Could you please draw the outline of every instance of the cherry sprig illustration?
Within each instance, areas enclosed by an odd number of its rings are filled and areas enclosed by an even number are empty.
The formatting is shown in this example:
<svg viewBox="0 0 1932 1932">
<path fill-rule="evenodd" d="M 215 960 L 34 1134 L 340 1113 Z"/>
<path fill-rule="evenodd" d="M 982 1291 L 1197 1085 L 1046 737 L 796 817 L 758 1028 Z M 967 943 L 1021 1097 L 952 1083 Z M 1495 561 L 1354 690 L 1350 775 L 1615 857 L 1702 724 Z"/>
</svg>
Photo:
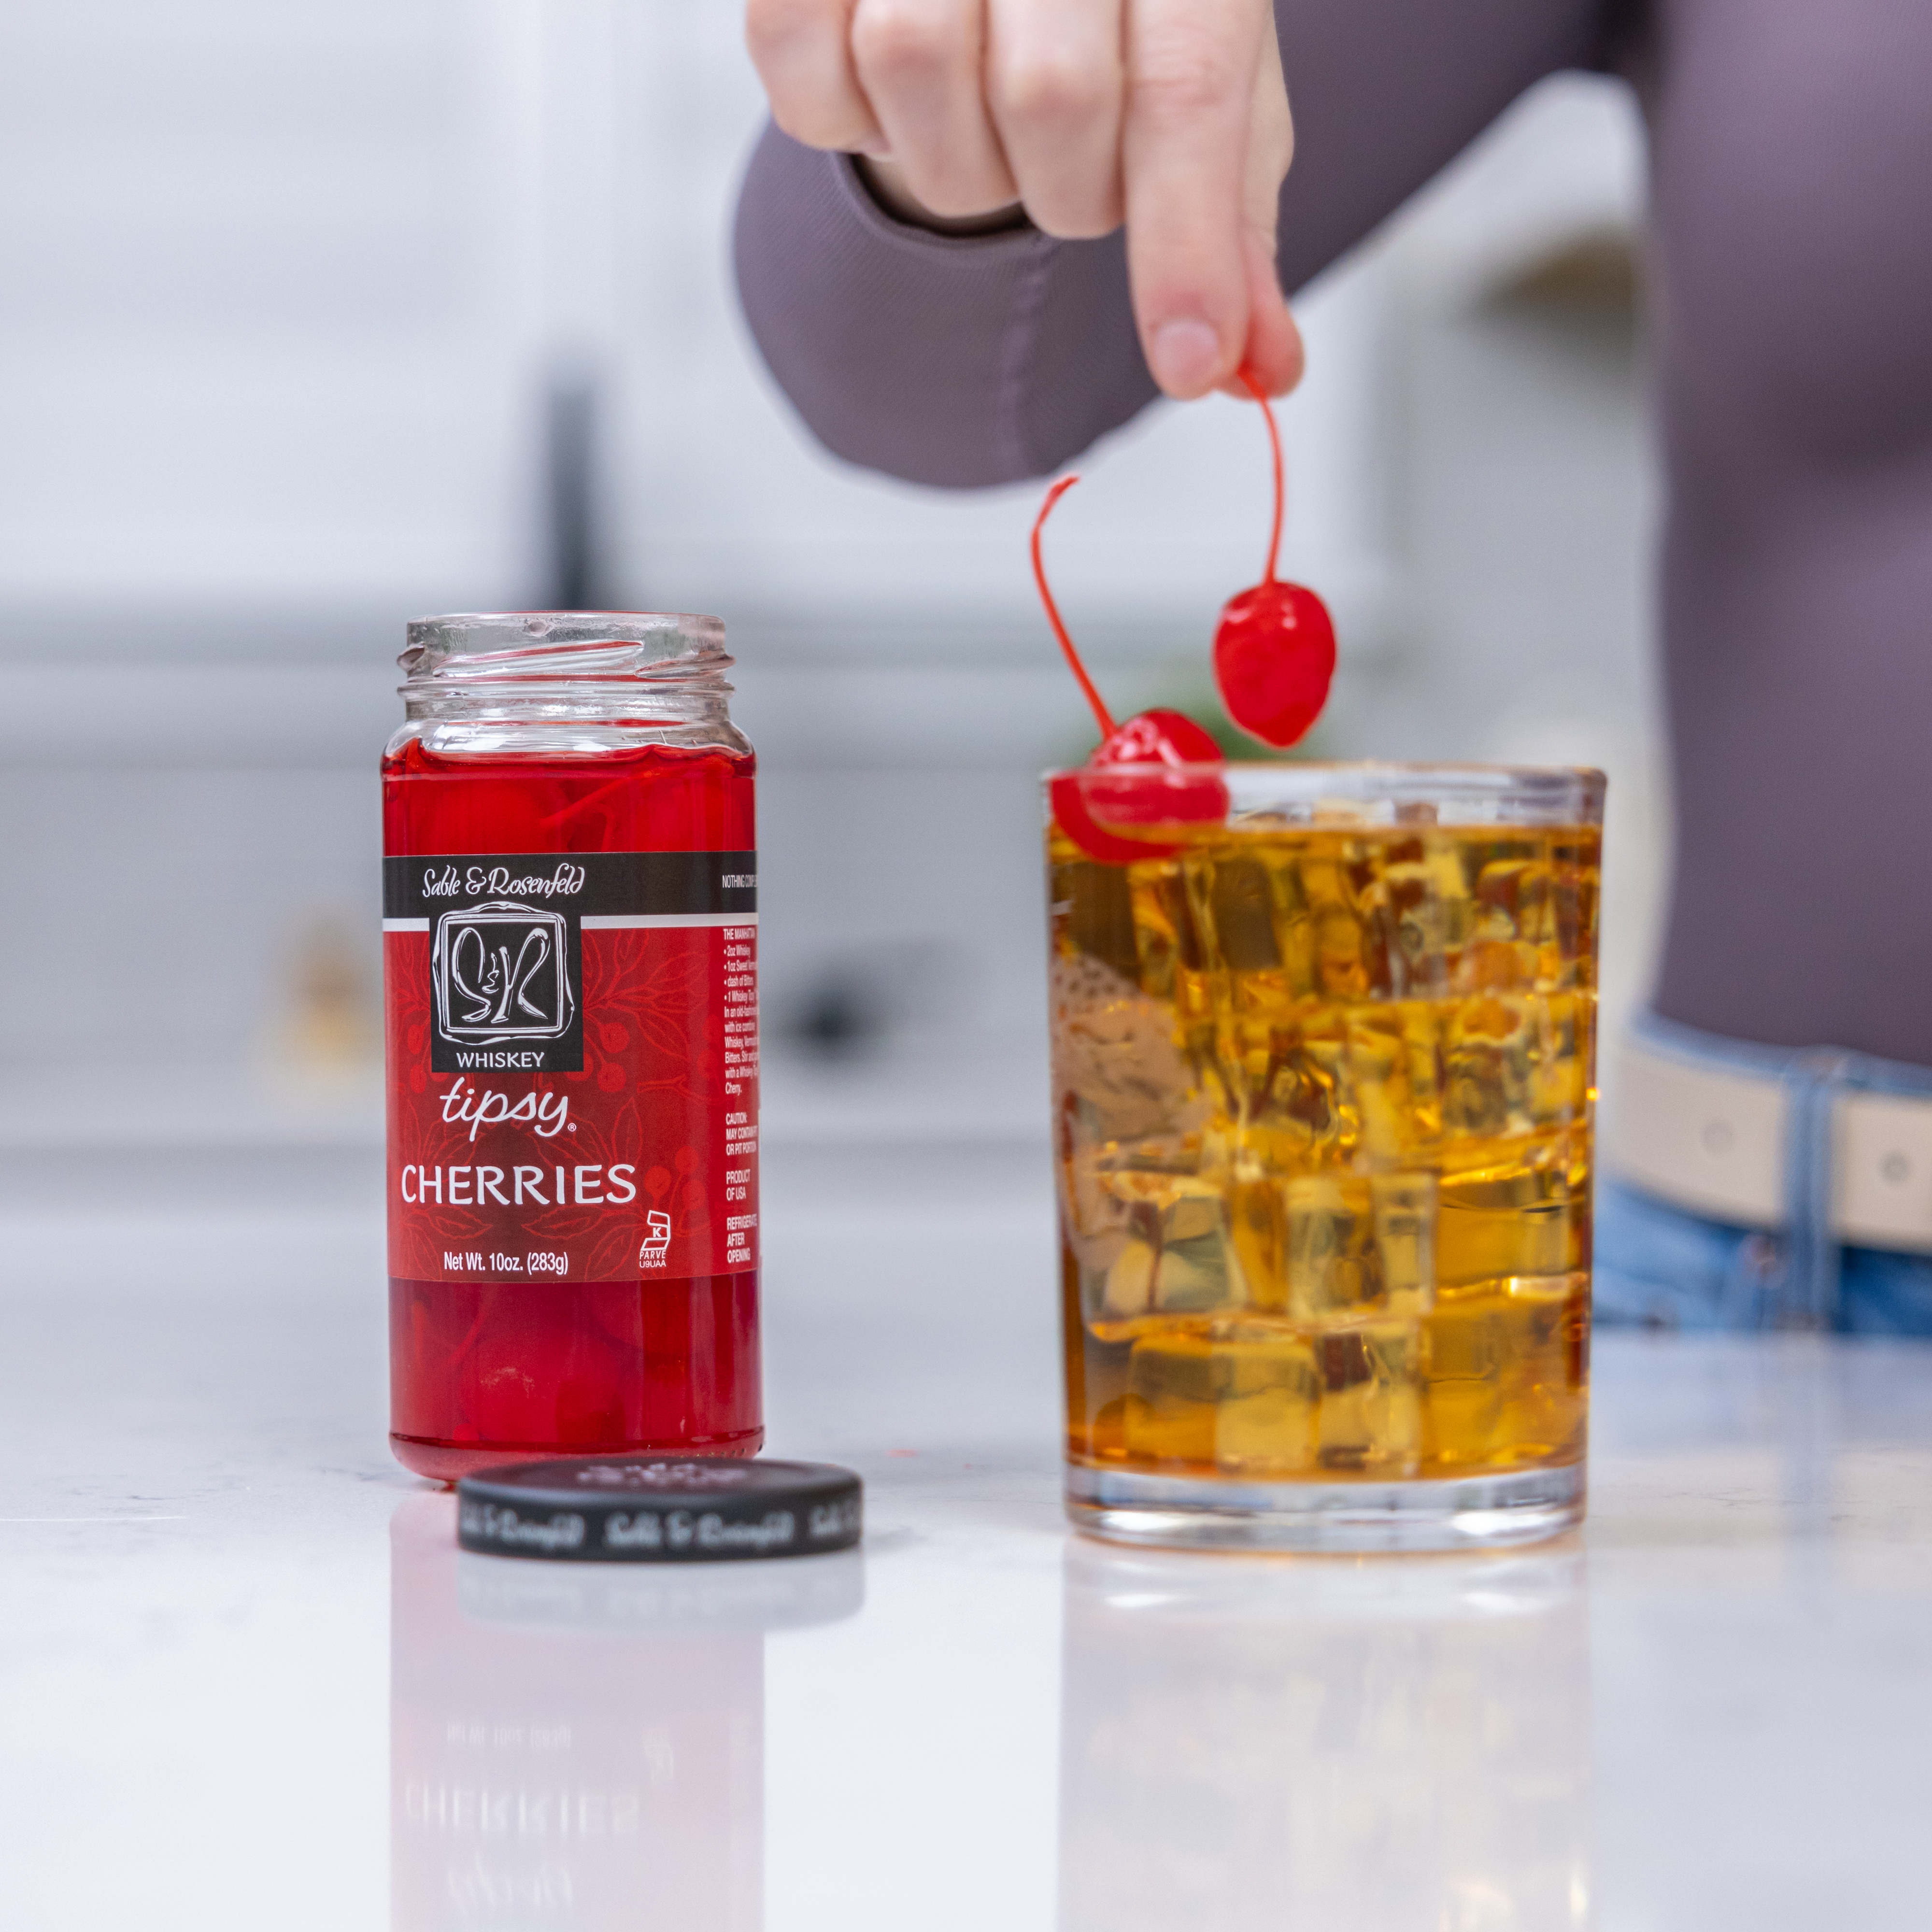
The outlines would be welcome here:
<svg viewBox="0 0 1932 1932">
<path fill-rule="evenodd" d="M 1052 485 L 1033 526 L 1030 548 L 1034 579 L 1052 632 L 1096 720 L 1102 739 L 1081 774 L 1063 774 L 1051 782 L 1050 797 L 1055 818 L 1070 838 L 1092 857 L 1115 864 L 1171 856 L 1180 848 L 1154 836 L 1132 836 L 1132 830 L 1219 822 L 1226 818 L 1229 799 L 1223 780 L 1198 768 L 1222 764 L 1220 749 L 1205 730 L 1179 712 L 1149 710 L 1117 724 L 1075 647 L 1048 583 L 1042 554 L 1043 528 L 1055 504 L 1080 479 L 1074 474 Z"/>
<path fill-rule="evenodd" d="M 1336 662 L 1336 640 L 1332 620 L 1322 599 L 1309 588 L 1280 579 L 1278 563 L 1285 506 L 1284 469 L 1279 430 L 1269 398 L 1248 369 L 1240 377 L 1262 410 L 1271 446 L 1274 508 L 1263 581 L 1240 592 L 1225 606 L 1213 646 L 1215 677 L 1228 713 L 1238 727 L 1270 746 L 1284 748 L 1298 742 L 1315 724 L 1325 704 Z"/>
</svg>

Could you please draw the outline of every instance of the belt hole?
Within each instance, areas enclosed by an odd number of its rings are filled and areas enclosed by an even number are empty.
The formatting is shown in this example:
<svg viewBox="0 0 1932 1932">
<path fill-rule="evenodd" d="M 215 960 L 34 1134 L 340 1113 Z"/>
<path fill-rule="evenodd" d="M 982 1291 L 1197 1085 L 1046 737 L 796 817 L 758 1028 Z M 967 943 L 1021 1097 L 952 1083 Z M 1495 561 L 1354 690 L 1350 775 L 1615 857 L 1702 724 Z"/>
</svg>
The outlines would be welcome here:
<svg viewBox="0 0 1932 1932">
<path fill-rule="evenodd" d="M 1729 1123 L 1722 1120 L 1714 1120 L 1707 1123 L 1702 1132 L 1701 1142 L 1706 1151 L 1714 1156 L 1722 1156 L 1730 1150 L 1735 1139 L 1733 1130 Z"/>
<path fill-rule="evenodd" d="M 1894 1151 L 1887 1154 L 1881 1162 L 1880 1171 L 1884 1178 L 1894 1184 L 1902 1184 L 1908 1178 L 1910 1170 L 1910 1162 L 1902 1153 Z"/>
</svg>

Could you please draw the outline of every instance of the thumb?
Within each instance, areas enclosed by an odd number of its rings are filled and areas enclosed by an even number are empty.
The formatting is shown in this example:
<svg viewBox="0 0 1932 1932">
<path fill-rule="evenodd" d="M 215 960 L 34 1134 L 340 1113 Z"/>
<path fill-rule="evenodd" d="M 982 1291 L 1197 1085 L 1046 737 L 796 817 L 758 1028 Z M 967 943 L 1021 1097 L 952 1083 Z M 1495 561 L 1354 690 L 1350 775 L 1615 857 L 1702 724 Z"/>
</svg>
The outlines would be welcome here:
<svg viewBox="0 0 1932 1932">
<path fill-rule="evenodd" d="M 1300 383 L 1305 370 L 1305 349 L 1300 331 L 1280 286 L 1274 249 L 1251 231 L 1246 238 L 1245 253 L 1250 291 L 1249 333 L 1242 362 L 1266 394 L 1277 397 L 1287 394 Z M 1244 401 L 1252 399 L 1238 376 L 1222 386 L 1226 392 Z"/>
</svg>

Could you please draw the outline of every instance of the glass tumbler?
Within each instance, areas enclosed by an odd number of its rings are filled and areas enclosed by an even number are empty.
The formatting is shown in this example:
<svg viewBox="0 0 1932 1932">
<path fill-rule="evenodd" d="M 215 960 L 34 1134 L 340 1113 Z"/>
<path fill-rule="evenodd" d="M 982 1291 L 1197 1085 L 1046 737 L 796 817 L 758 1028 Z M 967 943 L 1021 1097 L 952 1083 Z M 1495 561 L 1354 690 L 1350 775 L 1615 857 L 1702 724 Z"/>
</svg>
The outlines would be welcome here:
<svg viewBox="0 0 1932 1932">
<path fill-rule="evenodd" d="M 1594 770 L 1316 764 L 1084 768 L 1049 778 L 1050 992 L 1055 1163 L 1062 1240 L 1070 1515 L 1093 1534 L 1142 1544 L 1306 1550 L 1426 1550 L 1532 1542 L 1580 1522 L 1585 1507 L 1598 878 L 1604 779 Z"/>
</svg>

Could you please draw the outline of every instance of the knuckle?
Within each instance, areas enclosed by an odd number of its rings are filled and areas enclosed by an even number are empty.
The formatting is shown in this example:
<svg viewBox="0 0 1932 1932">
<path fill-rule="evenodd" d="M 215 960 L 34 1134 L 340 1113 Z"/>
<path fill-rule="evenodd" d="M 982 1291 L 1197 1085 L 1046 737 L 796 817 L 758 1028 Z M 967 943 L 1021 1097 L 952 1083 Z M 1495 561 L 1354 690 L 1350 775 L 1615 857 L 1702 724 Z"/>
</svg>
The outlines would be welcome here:
<svg viewBox="0 0 1932 1932">
<path fill-rule="evenodd" d="M 1114 77 L 1091 63 L 1065 53 L 1030 56 L 1015 61 L 998 77 L 998 107 L 1001 120 L 1023 128 L 1055 127 L 1091 123 L 1111 113 L 1117 92 Z"/>
<path fill-rule="evenodd" d="M 920 8 L 884 0 L 860 8 L 852 26 L 852 52 L 862 73 L 883 83 L 926 79 L 945 71 L 968 58 L 970 52 L 961 34 L 944 20 Z"/>
<path fill-rule="evenodd" d="M 1136 113 L 1160 121 L 1190 118 L 1227 108 L 1236 103 L 1240 86 L 1232 62 L 1216 50 L 1202 44 L 1184 44 L 1151 50 L 1130 82 L 1132 106 Z"/>
<path fill-rule="evenodd" d="M 746 16 L 744 40 L 755 63 L 776 58 L 790 50 L 817 32 L 828 31 L 829 25 L 820 0 L 748 0 Z"/>
</svg>

